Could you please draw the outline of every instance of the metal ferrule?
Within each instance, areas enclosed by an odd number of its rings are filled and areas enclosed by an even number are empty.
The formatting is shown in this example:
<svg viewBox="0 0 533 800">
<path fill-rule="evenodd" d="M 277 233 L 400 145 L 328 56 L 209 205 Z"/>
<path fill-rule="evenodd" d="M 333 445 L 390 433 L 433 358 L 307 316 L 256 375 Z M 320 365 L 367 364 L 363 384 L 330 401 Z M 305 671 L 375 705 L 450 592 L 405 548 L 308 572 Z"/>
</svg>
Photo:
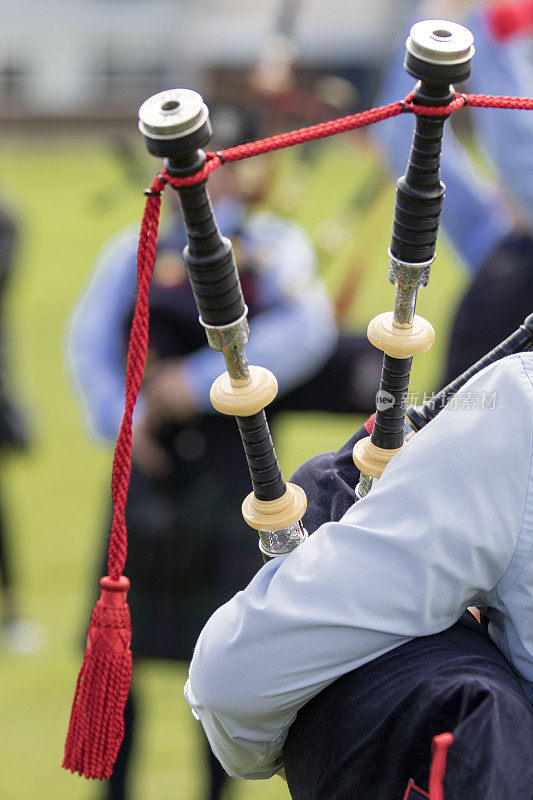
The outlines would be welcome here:
<svg viewBox="0 0 533 800">
<path fill-rule="evenodd" d="M 375 479 L 361 472 L 359 481 L 355 489 L 356 501 L 362 499 L 371 489 L 373 485 Z"/>
<path fill-rule="evenodd" d="M 250 340 L 250 332 L 247 319 L 248 309 L 246 306 L 244 312 L 240 318 L 234 322 L 225 325 L 217 326 L 210 325 L 204 322 L 200 316 L 199 320 L 206 332 L 209 345 L 214 350 L 223 352 L 225 349 L 238 347 L 242 347 Z"/>
<path fill-rule="evenodd" d="M 388 253 L 389 257 L 389 269 L 388 278 L 390 282 L 396 286 L 400 285 L 419 289 L 428 285 L 430 274 L 430 269 L 435 257 L 426 262 L 414 263 L 404 262 L 394 257 L 389 247 Z"/>
<path fill-rule="evenodd" d="M 294 550 L 308 538 L 308 534 L 300 520 L 289 527 L 278 531 L 258 531 L 259 537 L 259 548 L 262 553 L 269 558 L 273 558 L 286 555 Z"/>
<path fill-rule="evenodd" d="M 248 308 L 245 306 L 245 311 L 239 319 L 232 323 L 220 326 L 214 326 L 204 323 L 200 316 L 199 320 L 205 330 L 210 348 L 223 353 L 228 373 L 232 384 L 241 385 L 249 383 L 250 375 L 244 345 L 249 341 L 250 335 L 249 325 L 247 320 Z"/>
<path fill-rule="evenodd" d="M 389 271 L 388 275 L 389 281 L 395 285 L 396 291 L 394 310 L 394 324 L 399 327 L 410 327 L 414 316 L 418 289 L 426 286 L 429 280 L 430 270 L 434 258 L 426 262 L 414 263 L 404 262 L 395 258 L 389 249 Z"/>
</svg>

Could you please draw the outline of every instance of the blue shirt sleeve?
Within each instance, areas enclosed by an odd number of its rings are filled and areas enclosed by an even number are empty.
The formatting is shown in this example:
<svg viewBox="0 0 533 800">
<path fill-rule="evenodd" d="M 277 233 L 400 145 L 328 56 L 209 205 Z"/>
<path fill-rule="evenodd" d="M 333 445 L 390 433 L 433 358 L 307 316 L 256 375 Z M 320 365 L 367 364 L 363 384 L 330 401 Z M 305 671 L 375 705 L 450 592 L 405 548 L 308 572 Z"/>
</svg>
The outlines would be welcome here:
<svg viewBox="0 0 533 800">
<path fill-rule="evenodd" d="M 472 113 L 473 122 L 480 141 L 493 163 L 499 178 L 507 189 L 512 199 L 516 201 L 529 229 L 533 232 L 533 114 L 528 110 L 474 109 Z M 533 84 L 533 71 L 530 59 L 530 40 L 518 39 L 499 41 L 493 38 L 482 7 L 470 15 L 467 23 L 474 35 L 476 49 L 471 80 L 472 92 L 495 95 L 530 96 Z"/>
<path fill-rule="evenodd" d="M 69 367 L 84 410 L 90 430 L 97 437 L 105 441 L 112 441 L 117 435 L 124 410 L 125 390 L 124 325 L 126 315 L 136 298 L 136 255 L 138 235 L 133 226 L 117 236 L 104 248 L 88 286 L 75 309 L 68 327 L 67 338 L 67 354 Z"/>
</svg>

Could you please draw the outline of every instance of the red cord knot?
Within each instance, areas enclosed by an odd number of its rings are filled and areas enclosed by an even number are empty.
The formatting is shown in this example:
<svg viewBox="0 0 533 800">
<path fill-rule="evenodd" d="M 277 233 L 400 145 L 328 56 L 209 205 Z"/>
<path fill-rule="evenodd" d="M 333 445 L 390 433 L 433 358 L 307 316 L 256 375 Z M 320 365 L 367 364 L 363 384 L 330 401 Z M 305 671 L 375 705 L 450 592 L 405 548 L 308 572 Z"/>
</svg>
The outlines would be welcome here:
<svg viewBox="0 0 533 800">
<path fill-rule="evenodd" d="M 220 150 L 218 153 L 210 152 L 206 153 L 206 159 L 201 170 L 189 176 L 181 178 L 175 177 L 171 175 L 164 169 L 162 171 L 162 178 L 175 188 L 179 188 L 194 185 L 207 179 L 209 175 L 221 166 L 225 160 L 222 152 Z"/>
<path fill-rule="evenodd" d="M 126 601 L 126 596 L 130 583 L 127 577 L 121 576 L 116 581 L 108 576 L 100 579 L 100 597 L 93 610 L 87 636 L 87 653 L 118 654 L 129 650 L 131 637 L 130 618 L 129 610 Z"/>
<path fill-rule="evenodd" d="M 466 94 L 455 93 L 453 100 L 447 106 L 435 106 L 419 105 L 414 102 L 414 93 L 410 92 L 406 97 L 402 103 L 402 107 L 404 111 L 409 111 L 417 115 L 436 116 L 441 116 L 448 115 L 462 108 L 468 104 L 468 99 Z"/>
<path fill-rule="evenodd" d="M 150 188 L 145 189 L 143 194 L 147 197 L 156 197 L 160 198 L 166 184 L 166 180 L 160 172 L 154 179 Z"/>
<path fill-rule="evenodd" d="M 166 184 L 166 180 L 162 176 L 161 174 L 158 174 L 154 180 L 150 188 L 146 188 L 143 193 L 147 197 L 161 197 L 161 195 L 164 190 Z"/>
</svg>

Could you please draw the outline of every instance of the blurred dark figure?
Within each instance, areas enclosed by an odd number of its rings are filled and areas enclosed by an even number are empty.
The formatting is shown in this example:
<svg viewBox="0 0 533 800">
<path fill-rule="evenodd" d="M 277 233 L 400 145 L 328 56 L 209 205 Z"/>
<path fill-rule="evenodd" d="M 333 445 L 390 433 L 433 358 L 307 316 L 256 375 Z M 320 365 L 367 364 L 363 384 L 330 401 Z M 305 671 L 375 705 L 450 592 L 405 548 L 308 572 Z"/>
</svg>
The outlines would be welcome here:
<svg viewBox="0 0 533 800">
<path fill-rule="evenodd" d="M 19 406 L 13 397 L 8 374 L 8 349 L 5 332 L 6 291 L 14 267 L 17 238 L 17 225 L 13 217 L 5 207 L 0 205 L 0 459 L 5 459 L 11 452 L 27 450 L 29 443 L 29 435 L 27 422 Z M 16 600 L 15 573 L 11 548 L 9 527 L 6 522 L 5 493 L 0 484 L 0 617 L 1 627 L 0 646 L 12 652 L 23 653 L 32 652 L 40 646 L 42 635 L 39 626 L 20 618 Z"/>
<path fill-rule="evenodd" d="M 208 396 L 212 382 L 224 369 L 222 355 L 209 349 L 180 255 L 185 239 L 181 223 L 175 222 L 160 238 L 150 296 L 150 348 L 142 394 L 134 419 L 133 465 L 127 511 L 129 543 L 126 573 L 133 583 L 128 598 L 132 612 L 133 635 L 132 648 L 135 656 L 189 661 L 199 631 L 214 609 L 247 584 L 261 564 L 256 536 L 243 521 L 239 507 L 250 490 L 250 480 L 235 420 L 213 412 Z M 270 421 L 281 410 L 326 410 L 343 413 L 366 412 L 373 404 L 381 357 L 363 338 L 349 335 L 338 339 L 332 304 L 315 273 L 315 253 L 305 233 L 296 224 L 269 212 L 255 212 L 226 186 L 220 195 L 214 180 L 215 211 L 223 233 L 233 239 L 250 320 L 251 338 L 246 348 L 249 362 L 271 368 L 279 382 L 279 398 L 267 409 Z M 104 251 L 97 270 L 73 318 L 69 339 L 71 365 L 92 429 L 102 438 L 114 438 L 123 412 L 126 340 L 135 296 L 136 232 L 128 231 L 116 238 Z M 120 800 L 127 797 L 128 762 L 134 727 L 134 694 L 130 694 L 126 715 L 126 738 L 109 785 L 107 799 Z M 219 798 L 226 776 L 205 742 L 209 758 L 209 800 Z"/>
</svg>

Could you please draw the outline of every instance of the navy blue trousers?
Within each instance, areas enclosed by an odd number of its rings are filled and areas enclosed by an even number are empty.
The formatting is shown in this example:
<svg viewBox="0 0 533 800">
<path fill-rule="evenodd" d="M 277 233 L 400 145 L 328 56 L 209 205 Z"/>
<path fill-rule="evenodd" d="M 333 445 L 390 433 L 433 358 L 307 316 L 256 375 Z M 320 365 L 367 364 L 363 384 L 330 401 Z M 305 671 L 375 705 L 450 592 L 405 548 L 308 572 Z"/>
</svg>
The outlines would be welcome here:
<svg viewBox="0 0 533 800">
<path fill-rule="evenodd" d="M 293 800 L 403 800 L 411 778 L 420 791 L 413 788 L 408 798 L 428 797 L 432 737 L 448 731 L 453 735 L 442 786 L 445 800 L 533 800 L 533 710 L 511 668 L 477 621 L 467 611 L 455 625 L 442 633 L 413 640 L 335 681 L 302 709 L 290 729 L 284 753 L 288 784 Z M 309 494 L 309 508 L 304 521 L 310 533 L 325 519 L 338 519 L 351 504 L 358 473 L 350 456 L 355 440 L 367 434 L 362 428 L 339 452 L 321 455 L 300 467 L 294 478 Z"/>
<path fill-rule="evenodd" d="M 402 800 L 410 777 L 424 792 L 428 790 L 432 737 L 450 731 L 454 738 L 447 759 L 443 785 L 445 800 L 533 800 L 533 711 L 510 667 L 473 617 L 466 613 L 452 628 L 439 634 L 417 639 L 340 678 L 304 707 L 291 727 L 284 754 L 287 778 L 291 796 L 296 800 Z"/>
</svg>

